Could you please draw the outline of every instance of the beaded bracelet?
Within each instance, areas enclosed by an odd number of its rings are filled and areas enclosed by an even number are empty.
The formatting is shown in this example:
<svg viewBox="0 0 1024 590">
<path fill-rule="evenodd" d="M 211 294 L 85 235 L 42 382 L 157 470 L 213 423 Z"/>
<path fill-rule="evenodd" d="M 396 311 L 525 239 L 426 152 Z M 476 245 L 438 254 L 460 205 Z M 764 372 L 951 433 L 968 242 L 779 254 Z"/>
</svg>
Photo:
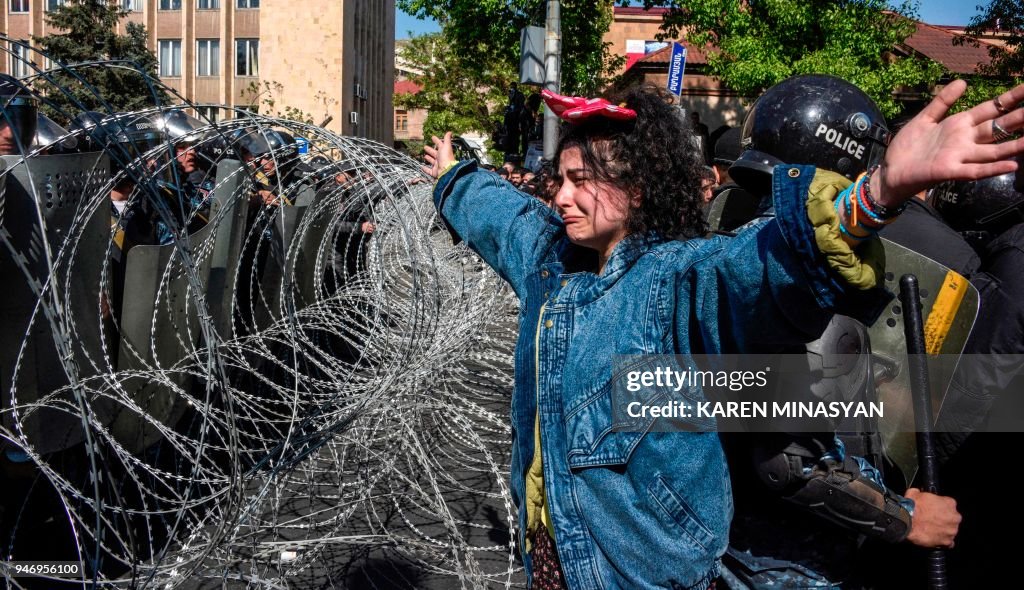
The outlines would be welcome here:
<svg viewBox="0 0 1024 590">
<path fill-rule="evenodd" d="M 878 232 L 879 228 L 867 226 L 856 223 L 856 208 L 852 205 L 851 197 L 856 189 L 856 182 L 840 194 L 834 203 L 835 210 L 839 224 L 839 228 L 842 234 L 854 240 L 859 242 L 867 239 Z M 853 233 L 847 228 L 843 222 L 843 218 L 840 212 L 840 205 L 844 206 L 847 219 L 851 221 L 851 226 L 869 232 L 865 235 L 858 235 Z"/>
<path fill-rule="evenodd" d="M 857 199 L 856 204 L 859 209 L 863 211 L 872 222 L 879 226 L 886 225 L 896 218 L 887 219 L 883 218 L 875 212 L 865 197 L 865 192 L 862 187 L 866 186 L 869 182 L 869 180 L 865 180 L 859 183 L 858 190 L 854 191 L 857 195 Z M 867 179 L 866 175 L 864 178 Z"/>
<path fill-rule="evenodd" d="M 880 165 L 875 165 L 865 173 L 862 194 L 865 204 L 885 222 L 890 222 L 903 213 L 907 206 L 906 200 L 895 207 L 888 207 L 875 200 L 871 193 L 870 186 L 870 179 L 874 172 L 880 169 Z"/>
</svg>

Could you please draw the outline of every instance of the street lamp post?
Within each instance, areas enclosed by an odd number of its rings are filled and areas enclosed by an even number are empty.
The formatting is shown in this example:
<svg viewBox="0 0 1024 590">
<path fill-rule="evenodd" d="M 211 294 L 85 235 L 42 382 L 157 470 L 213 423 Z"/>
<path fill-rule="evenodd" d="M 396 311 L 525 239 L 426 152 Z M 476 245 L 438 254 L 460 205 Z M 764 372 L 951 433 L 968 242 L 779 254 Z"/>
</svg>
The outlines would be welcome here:
<svg viewBox="0 0 1024 590">
<path fill-rule="evenodd" d="M 547 0 L 547 10 L 545 48 L 545 77 L 544 88 L 556 93 L 560 92 L 561 39 L 560 30 L 560 0 Z M 552 161 L 554 157 L 557 144 L 559 125 L 558 117 L 549 109 L 545 109 L 543 143 L 543 155 L 545 160 Z"/>
</svg>

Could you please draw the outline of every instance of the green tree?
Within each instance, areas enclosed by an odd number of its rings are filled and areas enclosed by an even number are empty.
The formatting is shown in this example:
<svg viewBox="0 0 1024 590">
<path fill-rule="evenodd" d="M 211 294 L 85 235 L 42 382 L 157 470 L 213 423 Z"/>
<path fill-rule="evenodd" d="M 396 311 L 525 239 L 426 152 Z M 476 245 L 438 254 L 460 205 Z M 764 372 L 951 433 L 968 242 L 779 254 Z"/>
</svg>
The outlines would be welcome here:
<svg viewBox="0 0 1024 590">
<path fill-rule="evenodd" d="M 157 85 L 157 59 L 146 45 L 147 35 L 144 27 L 135 23 L 127 23 L 123 36 L 116 33 L 116 26 L 128 12 L 104 0 L 70 0 L 55 10 L 45 13 L 48 26 L 61 32 L 34 38 L 34 42 L 56 63 L 69 65 L 112 60 L 122 60 L 130 63 L 106 64 L 91 66 L 74 66 L 73 71 L 96 90 L 89 88 L 68 71 L 54 69 L 48 77 L 37 77 L 33 83 L 47 98 L 46 114 L 64 125 L 81 110 L 114 111 L 131 111 L 169 102 L 167 93 Z"/>
<path fill-rule="evenodd" d="M 505 64 L 497 63 L 490 68 L 480 68 L 478 61 L 464 58 L 457 54 L 448 39 L 448 31 L 413 37 L 400 51 L 402 58 L 410 63 L 421 65 L 423 73 L 410 78 L 423 89 L 418 93 L 395 95 L 394 102 L 397 107 L 412 109 L 427 109 L 429 113 L 424 124 L 424 136 L 440 135 L 449 129 L 457 134 L 475 130 L 491 130 L 500 122 L 505 102 L 505 89 L 514 78 L 512 69 Z"/>
<path fill-rule="evenodd" d="M 520 49 L 520 30 L 528 25 L 543 26 L 545 21 L 546 0 L 397 0 L 398 8 L 419 18 L 433 18 L 441 24 L 445 41 L 450 44 L 453 53 L 466 61 L 464 68 L 467 73 L 482 80 L 501 72 L 508 72 L 510 82 L 518 72 Z M 587 95 L 595 94 L 622 64 L 623 58 L 611 55 L 609 43 L 604 42 L 604 35 L 611 25 L 613 0 L 561 0 L 562 50 L 561 87 L 564 93 Z"/>
<path fill-rule="evenodd" d="M 980 38 L 993 33 L 997 35 L 1003 44 L 985 44 L 993 62 L 981 67 L 981 73 L 989 76 L 1010 77 L 1019 77 L 1024 75 L 1024 24 L 1024 0 L 991 0 L 987 6 L 976 6 L 981 13 L 977 15 L 970 22 L 965 35 L 957 39 L 958 44 L 967 42 L 980 47 Z"/>
<path fill-rule="evenodd" d="M 988 6 L 976 6 L 981 13 L 973 18 L 966 30 L 966 34 L 954 39 L 955 44 L 971 44 L 977 47 L 983 46 L 981 39 L 993 34 L 997 35 L 1002 44 L 984 43 L 991 58 L 991 63 L 980 66 L 978 74 L 970 78 L 968 91 L 954 106 L 954 111 L 966 110 L 980 103 L 993 98 L 1022 82 L 1024 74 L 1024 12 L 1024 0 L 992 0 Z"/>
<path fill-rule="evenodd" d="M 886 0 L 839 0 L 831 2 L 816 0 L 645 0 L 645 6 L 669 6 L 663 26 L 666 37 L 677 38 L 683 33 L 688 42 L 697 46 L 710 45 L 719 49 L 708 54 L 709 72 L 744 96 L 756 96 L 768 87 L 792 75 L 814 73 L 826 73 L 839 76 L 857 85 L 872 97 L 887 117 L 898 114 L 903 106 L 893 95 L 894 90 L 919 90 L 924 94 L 942 75 L 942 67 L 931 60 L 895 55 L 892 50 L 914 32 L 915 6 L 907 2 L 892 7 Z"/>
</svg>

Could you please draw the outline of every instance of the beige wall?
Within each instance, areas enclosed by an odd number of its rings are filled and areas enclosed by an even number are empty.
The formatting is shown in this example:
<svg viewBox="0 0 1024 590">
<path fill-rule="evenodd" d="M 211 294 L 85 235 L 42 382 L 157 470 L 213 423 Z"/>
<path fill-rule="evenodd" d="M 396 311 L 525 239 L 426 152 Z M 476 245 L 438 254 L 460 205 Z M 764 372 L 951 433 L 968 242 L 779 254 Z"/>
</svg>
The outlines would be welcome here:
<svg viewBox="0 0 1024 590">
<path fill-rule="evenodd" d="M 261 79 L 282 84 L 279 103 L 296 108 L 312 116 L 317 124 L 328 116 L 332 119 L 327 128 L 346 134 L 371 138 L 388 144 L 392 141 L 391 90 L 393 84 L 394 26 L 394 0 L 310 0 L 303 11 L 296 11 L 292 0 L 263 0 L 261 11 L 264 24 L 261 40 Z"/>
<path fill-rule="evenodd" d="M 261 4 L 262 19 L 266 20 L 260 45 L 260 76 L 262 80 L 282 84 L 282 90 L 274 95 L 278 102 L 306 112 L 319 124 L 328 115 L 334 119 L 327 127 L 338 132 L 342 119 L 339 99 L 342 86 L 342 59 L 344 47 L 343 20 L 343 1 L 316 2 L 302 10 L 295 10 L 293 0 L 263 0 Z"/>
<path fill-rule="evenodd" d="M 394 140 L 422 140 L 424 137 L 423 128 L 428 112 L 426 109 L 409 109 L 405 110 L 407 124 L 406 129 L 402 130 L 398 129 L 398 113 L 399 109 L 395 109 L 395 121 Z"/>
</svg>

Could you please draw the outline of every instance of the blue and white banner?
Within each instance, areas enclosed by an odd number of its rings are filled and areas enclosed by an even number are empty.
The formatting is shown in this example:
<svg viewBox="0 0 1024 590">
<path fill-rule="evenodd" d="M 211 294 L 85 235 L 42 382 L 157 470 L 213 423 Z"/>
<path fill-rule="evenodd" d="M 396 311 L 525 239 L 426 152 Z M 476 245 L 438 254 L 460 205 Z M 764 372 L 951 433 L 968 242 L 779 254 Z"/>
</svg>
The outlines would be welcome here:
<svg viewBox="0 0 1024 590">
<path fill-rule="evenodd" d="M 667 87 L 672 94 L 679 96 L 682 91 L 687 49 L 681 44 L 676 41 L 673 45 L 669 67 Z"/>
</svg>

